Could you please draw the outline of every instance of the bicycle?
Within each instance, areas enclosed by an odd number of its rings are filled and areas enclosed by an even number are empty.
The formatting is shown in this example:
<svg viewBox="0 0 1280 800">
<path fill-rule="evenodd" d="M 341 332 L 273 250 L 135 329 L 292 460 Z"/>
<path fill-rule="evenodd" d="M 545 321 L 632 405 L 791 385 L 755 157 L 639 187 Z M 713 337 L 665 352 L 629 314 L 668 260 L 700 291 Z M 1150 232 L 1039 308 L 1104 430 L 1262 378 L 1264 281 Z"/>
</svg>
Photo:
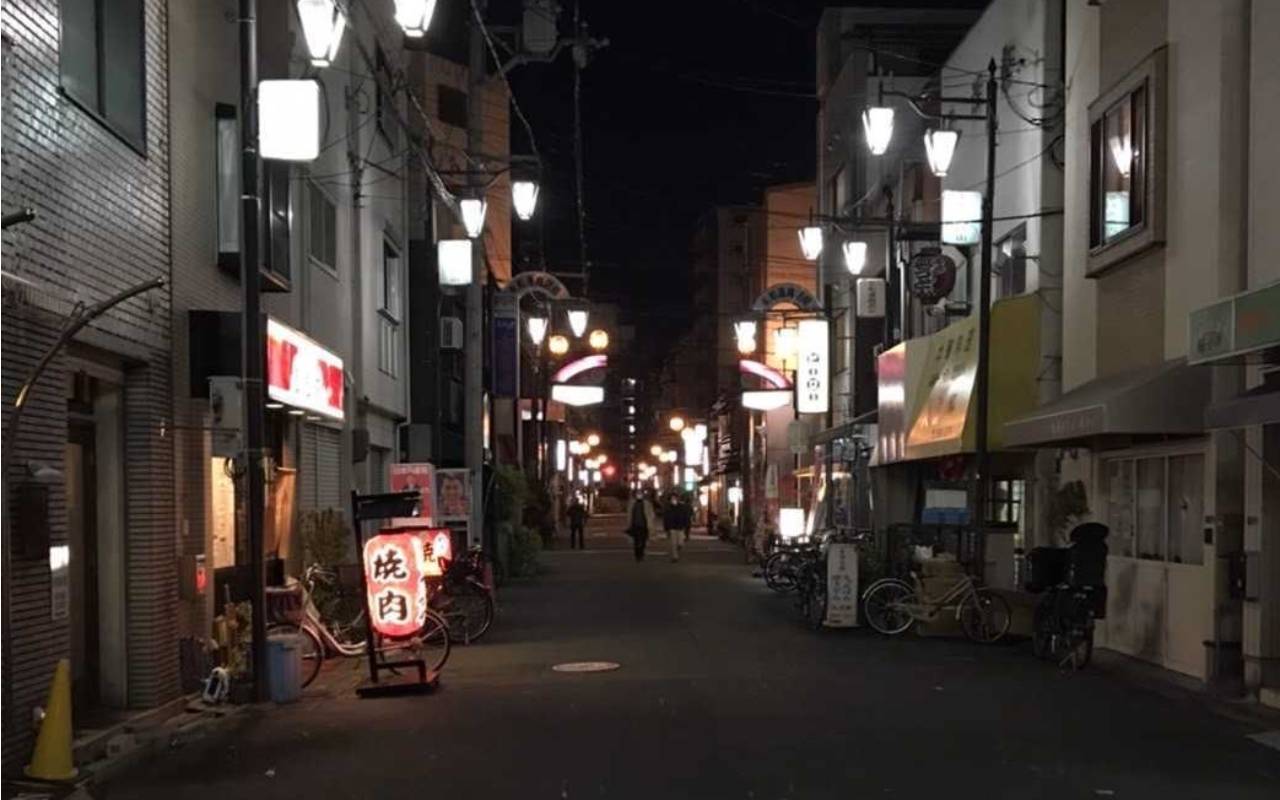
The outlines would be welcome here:
<svg viewBox="0 0 1280 800">
<path fill-rule="evenodd" d="M 781 543 L 775 548 L 769 558 L 764 561 L 763 576 L 767 586 L 777 592 L 784 594 L 791 592 L 796 588 L 797 570 L 808 555 L 816 553 L 818 549 L 817 545 L 794 543 Z"/>
<path fill-rule="evenodd" d="M 972 641 L 990 644 L 999 640 L 1009 631 L 1013 613 L 1004 598 L 977 584 L 972 576 L 964 575 L 938 599 L 926 599 L 919 577 L 913 571 L 911 583 L 899 578 L 883 578 L 872 583 L 863 594 L 864 615 L 873 630 L 885 635 L 898 635 L 910 629 L 917 621 L 930 622 L 945 610 L 952 608 L 967 637 Z"/>
<path fill-rule="evenodd" d="M 481 551 L 472 548 L 465 557 L 451 562 L 446 559 L 440 559 L 442 575 L 433 580 L 428 607 L 445 618 L 449 637 L 455 643 L 468 644 L 481 638 L 491 626 L 496 612 L 492 594 L 484 581 L 485 571 L 485 557 Z"/>
<path fill-rule="evenodd" d="M 303 689 L 315 680 L 326 657 L 330 652 L 342 657 L 359 657 L 367 654 L 365 607 L 362 599 L 358 602 L 348 594 L 335 591 L 325 603 L 327 613 L 322 614 L 315 601 L 316 586 L 336 587 L 337 575 L 334 570 L 314 564 L 306 569 L 301 579 L 292 587 L 268 589 L 269 611 L 276 619 L 268 626 L 267 635 L 283 633 L 301 635 L 302 641 Z M 451 641 L 446 618 L 429 608 L 423 628 L 411 638 L 390 640 L 375 634 L 375 640 L 387 650 L 407 649 L 417 651 L 422 657 L 429 671 L 440 671 L 448 659 Z M 290 596 L 298 597 L 296 603 Z"/>
</svg>

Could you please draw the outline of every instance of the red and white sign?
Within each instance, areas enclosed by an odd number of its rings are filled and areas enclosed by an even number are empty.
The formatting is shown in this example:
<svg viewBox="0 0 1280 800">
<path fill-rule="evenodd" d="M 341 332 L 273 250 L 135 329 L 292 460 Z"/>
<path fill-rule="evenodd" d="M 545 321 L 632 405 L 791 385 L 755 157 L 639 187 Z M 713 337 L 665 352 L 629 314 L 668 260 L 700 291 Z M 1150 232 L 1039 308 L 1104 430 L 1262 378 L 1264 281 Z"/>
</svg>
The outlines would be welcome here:
<svg viewBox="0 0 1280 800">
<path fill-rule="evenodd" d="M 421 531 L 407 532 L 383 532 L 370 538 L 365 544 L 363 556 L 368 609 L 375 631 L 389 638 L 405 638 L 416 634 L 425 624 L 428 599 L 424 578 L 427 573 L 425 545 Z"/>
<path fill-rule="evenodd" d="M 342 359 L 299 332 L 269 317 L 267 325 L 267 394 L 271 400 L 341 421 L 344 417 L 344 376 Z"/>
<path fill-rule="evenodd" d="M 418 517 L 395 518 L 390 521 L 390 527 L 431 527 L 435 516 L 435 467 L 429 463 L 396 463 L 389 466 L 389 491 L 396 493 L 416 490 L 421 494 Z"/>
<path fill-rule="evenodd" d="M 422 532 L 428 539 L 429 545 L 426 574 L 432 578 L 444 574 L 440 561 L 452 562 L 453 558 L 452 547 L 452 534 L 450 528 L 437 528 Z"/>
</svg>

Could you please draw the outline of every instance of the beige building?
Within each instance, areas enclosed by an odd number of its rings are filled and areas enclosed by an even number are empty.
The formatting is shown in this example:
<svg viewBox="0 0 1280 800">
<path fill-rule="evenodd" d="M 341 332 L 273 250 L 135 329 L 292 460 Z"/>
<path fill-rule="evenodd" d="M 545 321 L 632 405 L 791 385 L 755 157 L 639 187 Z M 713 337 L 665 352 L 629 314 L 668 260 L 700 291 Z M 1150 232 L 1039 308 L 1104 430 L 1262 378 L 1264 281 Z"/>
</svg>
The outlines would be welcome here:
<svg viewBox="0 0 1280 800">
<path fill-rule="evenodd" d="M 1280 339 L 1280 230 L 1279 159 L 1268 141 L 1280 116 L 1271 100 L 1280 90 L 1280 5 L 1239 0 L 1208 3 L 1195 0 L 1070 0 L 1066 4 L 1066 104 L 1064 199 L 1062 397 L 1005 427 L 1007 442 L 1053 449 L 1061 465 L 1059 485 L 1080 480 L 1087 493 L 1090 517 L 1110 525 L 1107 618 L 1099 627 L 1098 644 L 1207 681 L 1247 687 L 1274 704 L 1280 677 L 1280 396 L 1275 389 Z"/>
</svg>

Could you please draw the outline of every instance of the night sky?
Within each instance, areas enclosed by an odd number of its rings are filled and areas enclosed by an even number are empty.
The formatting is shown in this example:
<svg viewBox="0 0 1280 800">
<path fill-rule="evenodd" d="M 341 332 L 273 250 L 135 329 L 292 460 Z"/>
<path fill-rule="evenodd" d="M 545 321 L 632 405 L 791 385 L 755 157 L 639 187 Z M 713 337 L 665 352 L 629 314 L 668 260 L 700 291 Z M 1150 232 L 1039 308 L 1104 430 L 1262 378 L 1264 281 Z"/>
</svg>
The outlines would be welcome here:
<svg viewBox="0 0 1280 800">
<path fill-rule="evenodd" d="M 815 170 L 814 32 L 822 4 L 793 0 L 698 0 L 647 2 L 585 1 L 581 11 L 592 36 L 609 39 L 609 46 L 595 53 L 584 73 L 582 94 L 588 260 L 592 263 L 590 297 L 619 302 L 637 314 L 639 324 L 671 323 L 688 317 L 689 244 L 696 218 L 715 204 L 758 201 L 762 186 L 811 178 Z M 511 75 L 518 101 L 530 117 L 548 171 L 542 212 L 548 266 L 575 269 L 579 262 L 573 168 L 573 68 L 567 53 L 556 64 L 523 67 Z M 572 0 L 564 0 L 566 22 L 572 18 Z"/>
</svg>

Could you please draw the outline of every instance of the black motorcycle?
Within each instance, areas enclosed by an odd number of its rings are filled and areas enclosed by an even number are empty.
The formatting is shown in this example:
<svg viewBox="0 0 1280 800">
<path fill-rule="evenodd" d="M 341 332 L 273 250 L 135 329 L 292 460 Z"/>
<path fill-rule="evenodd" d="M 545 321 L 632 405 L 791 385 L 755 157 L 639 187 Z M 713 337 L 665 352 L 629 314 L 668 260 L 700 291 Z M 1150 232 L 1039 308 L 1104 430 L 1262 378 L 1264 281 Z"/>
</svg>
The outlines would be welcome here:
<svg viewBox="0 0 1280 800">
<path fill-rule="evenodd" d="M 1032 639 L 1033 652 L 1038 658 L 1054 660 L 1061 666 L 1078 670 L 1087 666 L 1092 657 L 1095 621 L 1106 617 L 1105 565 L 1108 550 L 1105 541 L 1109 531 L 1106 526 L 1099 523 L 1086 523 L 1075 528 L 1071 534 L 1071 545 L 1065 548 L 1034 547 L 1029 556 L 1031 575 L 1027 590 L 1042 593 L 1034 611 Z"/>
</svg>

